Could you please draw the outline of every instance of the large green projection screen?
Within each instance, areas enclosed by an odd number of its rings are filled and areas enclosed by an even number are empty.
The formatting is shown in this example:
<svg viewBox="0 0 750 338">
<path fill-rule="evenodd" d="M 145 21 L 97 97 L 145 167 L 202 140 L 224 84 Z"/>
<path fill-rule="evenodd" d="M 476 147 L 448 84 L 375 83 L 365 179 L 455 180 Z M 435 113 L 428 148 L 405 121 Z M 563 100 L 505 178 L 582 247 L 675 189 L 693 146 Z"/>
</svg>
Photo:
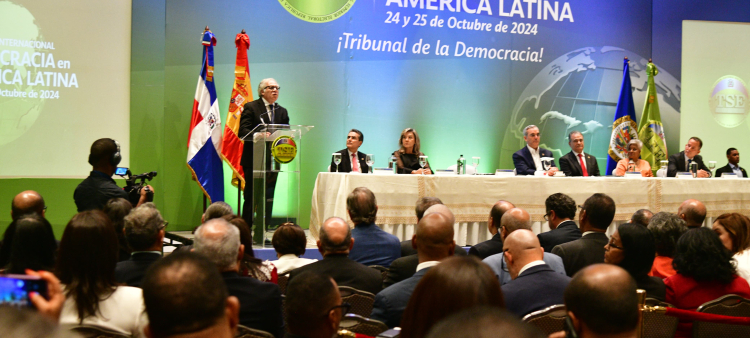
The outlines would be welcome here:
<svg viewBox="0 0 750 338">
<path fill-rule="evenodd" d="M 0 177 L 86 177 L 91 168 L 87 161 L 90 145 L 98 138 L 107 137 L 119 140 L 123 157 L 122 166 L 128 166 L 129 150 L 129 98 L 131 27 L 131 1 L 68 0 L 63 1 L 16 0 L 6 1 L 0 0 L 0 158 L 6 159 L 0 167 Z"/>
<path fill-rule="evenodd" d="M 736 147 L 741 153 L 747 149 L 750 142 L 750 123 L 747 119 L 748 111 L 748 90 L 747 85 L 750 80 L 750 66 L 747 53 L 750 48 L 750 23 L 711 22 L 701 21 L 683 21 L 682 77 L 681 138 L 681 148 L 691 136 L 698 136 L 705 142 L 701 150 L 704 161 L 717 161 L 717 168 L 726 165 L 726 150 L 730 147 Z M 672 153 L 679 150 L 669 150 Z"/>
</svg>

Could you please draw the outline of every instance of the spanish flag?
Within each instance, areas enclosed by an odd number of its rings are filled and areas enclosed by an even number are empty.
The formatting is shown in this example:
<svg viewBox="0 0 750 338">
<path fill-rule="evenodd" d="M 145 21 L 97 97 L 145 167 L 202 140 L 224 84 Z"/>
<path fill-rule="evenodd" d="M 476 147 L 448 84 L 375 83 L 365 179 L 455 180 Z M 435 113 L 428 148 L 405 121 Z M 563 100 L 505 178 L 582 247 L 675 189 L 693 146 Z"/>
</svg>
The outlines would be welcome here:
<svg viewBox="0 0 750 338">
<path fill-rule="evenodd" d="M 243 189 L 245 182 L 243 169 L 240 163 L 243 151 L 243 141 L 239 138 L 238 133 L 243 106 L 252 96 L 248 66 L 247 51 L 250 45 L 249 37 L 244 32 L 236 35 L 235 42 L 237 50 L 235 68 L 235 79 L 232 93 L 230 97 L 229 111 L 227 116 L 221 152 L 221 156 L 228 164 L 233 171 L 232 184 Z"/>
</svg>

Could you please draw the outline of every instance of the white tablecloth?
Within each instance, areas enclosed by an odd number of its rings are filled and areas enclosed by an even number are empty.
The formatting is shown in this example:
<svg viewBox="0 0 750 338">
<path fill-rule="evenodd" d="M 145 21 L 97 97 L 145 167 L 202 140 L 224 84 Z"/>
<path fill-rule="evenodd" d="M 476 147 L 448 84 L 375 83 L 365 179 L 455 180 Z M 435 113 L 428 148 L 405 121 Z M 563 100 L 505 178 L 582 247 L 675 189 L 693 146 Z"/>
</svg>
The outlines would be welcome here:
<svg viewBox="0 0 750 338">
<path fill-rule="evenodd" d="M 415 205 L 419 198 L 427 196 L 439 197 L 456 215 L 455 238 L 458 245 L 472 245 L 491 238 L 487 228 L 487 222 L 492 205 L 499 200 L 507 200 L 529 212 L 534 223 L 533 232 L 538 233 L 549 230 L 543 219 L 545 208 L 544 202 L 549 195 L 559 192 L 569 195 L 580 205 L 591 195 L 598 192 L 605 193 L 613 198 L 617 207 L 613 225 L 628 221 L 633 213 L 639 209 L 648 209 L 655 213 L 661 211 L 676 212 L 679 206 L 685 199 L 695 198 L 706 204 L 709 218 L 728 212 L 750 213 L 750 179 L 686 179 L 664 178 L 574 177 L 530 177 L 526 176 L 508 177 L 487 176 L 383 175 L 335 173 L 318 173 L 312 198 L 310 233 L 316 240 L 321 225 L 328 217 L 337 216 L 347 220 L 346 198 L 355 187 L 366 187 L 373 191 L 377 199 L 378 209 L 376 224 L 403 240 L 412 238 L 416 224 Z M 615 231 L 613 226 L 608 233 Z"/>
</svg>

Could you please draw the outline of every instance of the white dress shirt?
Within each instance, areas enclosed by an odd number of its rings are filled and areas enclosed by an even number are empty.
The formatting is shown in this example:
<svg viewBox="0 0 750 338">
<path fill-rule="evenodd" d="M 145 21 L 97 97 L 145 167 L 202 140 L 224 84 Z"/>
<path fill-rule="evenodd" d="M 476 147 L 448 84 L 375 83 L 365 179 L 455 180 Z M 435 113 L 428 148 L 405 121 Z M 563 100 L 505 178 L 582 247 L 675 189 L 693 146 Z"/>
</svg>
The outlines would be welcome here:
<svg viewBox="0 0 750 338">
<path fill-rule="evenodd" d="M 542 260 L 537 260 L 539 261 L 534 261 L 529 263 L 524 266 L 519 270 L 518 275 L 519 276 L 525 271 L 532 267 L 540 265 L 547 264 Z"/>
<path fill-rule="evenodd" d="M 432 267 L 437 265 L 441 262 L 439 261 L 429 261 L 418 264 L 416 271 L 420 271 L 420 270 Z"/>
<path fill-rule="evenodd" d="M 527 147 L 529 150 L 531 154 L 535 164 L 537 172 L 538 171 L 543 171 L 543 167 L 541 162 L 539 150 L 537 148 L 536 150 L 527 145 Z"/>
<path fill-rule="evenodd" d="M 277 273 L 280 274 L 286 273 L 286 272 L 297 268 L 317 261 L 317 259 L 302 258 L 292 254 L 281 255 L 278 260 L 272 261 L 271 262 L 277 269 Z"/>
<path fill-rule="evenodd" d="M 733 172 L 740 178 L 744 177 L 742 172 L 739 166 L 736 166 L 730 163 L 729 164 L 729 165 Z"/>
</svg>

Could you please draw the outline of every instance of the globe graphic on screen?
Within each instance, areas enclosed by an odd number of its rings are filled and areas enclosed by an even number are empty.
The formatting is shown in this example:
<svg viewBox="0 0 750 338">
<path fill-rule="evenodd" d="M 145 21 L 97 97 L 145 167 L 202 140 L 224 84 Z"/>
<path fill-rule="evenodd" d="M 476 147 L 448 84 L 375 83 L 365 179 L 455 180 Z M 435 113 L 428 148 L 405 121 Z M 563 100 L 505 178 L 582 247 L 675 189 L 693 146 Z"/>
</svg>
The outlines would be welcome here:
<svg viewBox="0 0 750 338">
<path fill-rule="evenodd" d="M 605 46 L 581 48 L 564 54 L 548 64 L 537 74 L 525 88 L 514 107 L 503 141 L 499 168 L 513 168 L 512 154 L 524 146 L 523 128 L 531 124 L 538 125 L 541 135 L 541 147 L 551 150 L 556 159 L 569 152 L 568 133 L 575 130 L 583 133 L 585 144 L 584 151 L 596 157 L 603 176 L 606 167 L 613 120 L 622 84 L 623 60 L 627 56 L 630 61 L 630 74 L 637 121 L 640 120 L 647 90 L 646 58 L 621 48 Z M 661 69 L 655 80 L 660 111 L 668 147 L 676 150 L 679 134 L 680 84 L 672 75 Z"/>
<path fill-rule="evenodd" d="M 0 145 L 10 143 L 28 131 L 36 121 L 44 105 L 45 99 L 0 96 Z M 0 1 L 0 12 L 3 18 L 0 22 L 0 30 L 3 38 L 19 40 L 44 40 L 39 28 L 36 24 L 34 16 L 25 8 L 7 1 Z M 4 80 L 0 82 L 0 90 L 13 92 L 14 88 L 18 92 L 31 93 L 34 88 L 39 89 L 28 85 L 27 72 L 36 73 L 33 66 L 9 65 L 0 65 L 0 75 L 4 75 Z M 35 48 L 13 47 L 2 47 L 13 51 L 17 51 L 20 55 L 37 52 Z M 20 75 L 22 83 L 7 83 L 8 81 L 12 82 L 17 71 Z"/>
</svg>

